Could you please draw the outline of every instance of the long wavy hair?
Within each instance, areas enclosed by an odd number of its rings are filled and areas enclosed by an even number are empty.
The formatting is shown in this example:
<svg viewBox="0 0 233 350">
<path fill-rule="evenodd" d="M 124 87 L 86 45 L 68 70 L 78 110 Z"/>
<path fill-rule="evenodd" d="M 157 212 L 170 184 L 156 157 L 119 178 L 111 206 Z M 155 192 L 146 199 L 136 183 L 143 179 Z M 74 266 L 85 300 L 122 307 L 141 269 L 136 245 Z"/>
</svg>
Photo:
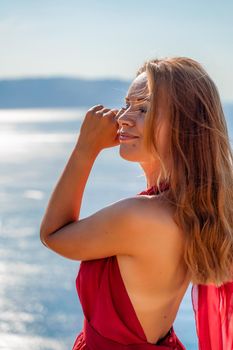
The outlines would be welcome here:
<svg viewBox="0 0 233 350">
<path fill-rule="evenodd" d="M 146 148 L 154 153 L 161 163 L 161 171 L 157 181 L 158 186 L 161 178 L 166 179 L 170 182 L 170 189 L 165 192 L 165 198 L 175 207 L 174 221 L 185 232 L 185 249 L 184 258 L 190 272 L 192 284 L 208 284 L 212 283 L 218 286 L 233 279 L 233 157 L 226 123 L 218 91 L 214 82 L 200 64 L 192 59 L 184 57 L 173 57 L 175 58 L 153 59 L 145 62 L 137 72 L 136 76 L 144 72 L 147 74 L 150 102 L 145 121 L 144 138 Z M 161 95 L 165 96 L 166 107 L 169 113 L 162 116 L 168 118 L 169 132 L 167 143 L 167 149 L 169 156 L 169 170 L 156 143 L 156 137 L 160 125 Z"/>
</svg>

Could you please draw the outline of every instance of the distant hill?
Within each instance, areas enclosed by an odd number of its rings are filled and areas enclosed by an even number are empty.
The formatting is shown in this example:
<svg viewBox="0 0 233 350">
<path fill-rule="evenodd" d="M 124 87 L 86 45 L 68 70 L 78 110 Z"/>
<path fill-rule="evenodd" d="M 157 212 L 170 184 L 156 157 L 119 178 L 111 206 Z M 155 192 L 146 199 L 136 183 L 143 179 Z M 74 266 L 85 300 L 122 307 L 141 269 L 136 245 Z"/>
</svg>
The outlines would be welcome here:
<svg viewBox="0 0 233 350">
<path fill-rule="evenodd" d="M 118 79 L 84 79 L 65 77 L 52 77 L 50 78 L 34 78 L 12 79 L 0 80 L 0 109 L 29 108 L 51 108 L 90 107 L 96 104 L 102 104 L 110 108 L 123 106 L 124 102 L 124 98 L 131 82 Z M 233 117 L 233 102 L 229 103 L 224 103 L 224 108 L 227 115 Z"/>
<path fill-rule="evenodd" d="M 14 79 L 0 80 L 0 108 L 45 108 L 68 107 L 86 107 L 98 104 L 102 104 L 110 107 L 113 106 L 119 107 L 123 102 L 124 97 L 131 82 L 120 80 L 110 79 L 88 80 L 75 78 L 59 77 L 55 77 L 53 78 L 36 78 Z"/>
</svg>

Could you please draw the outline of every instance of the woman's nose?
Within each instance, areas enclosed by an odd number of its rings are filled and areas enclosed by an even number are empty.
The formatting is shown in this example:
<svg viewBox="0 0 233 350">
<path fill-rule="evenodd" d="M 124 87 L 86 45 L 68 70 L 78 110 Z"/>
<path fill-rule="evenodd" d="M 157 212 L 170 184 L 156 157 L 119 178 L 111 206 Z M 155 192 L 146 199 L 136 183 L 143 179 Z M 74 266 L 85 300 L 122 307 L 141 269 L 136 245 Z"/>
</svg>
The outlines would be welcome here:
<svg viewBox="0 0 233 350">
<path fill-rule="evenodd" d="M 126 111 L 119 111 L 119 115 L 117 119 L 117 121 L 120 126 L 123 125 L 128 125 L 132 126 L 134 123 L 134 122 L 132 118 L 130 118 L 130 113 L 127 109 Z"/>
</svg>

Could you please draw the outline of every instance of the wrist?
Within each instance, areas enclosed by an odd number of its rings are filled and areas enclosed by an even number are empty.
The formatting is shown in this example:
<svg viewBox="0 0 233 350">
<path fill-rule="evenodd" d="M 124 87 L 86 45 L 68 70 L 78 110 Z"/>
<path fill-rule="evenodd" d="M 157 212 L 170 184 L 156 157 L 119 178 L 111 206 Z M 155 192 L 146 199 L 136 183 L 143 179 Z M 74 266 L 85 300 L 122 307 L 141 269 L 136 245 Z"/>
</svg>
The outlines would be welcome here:
<svg viewBox="0 0 233 350">
<path fill-rule="evenodd" d="M 90 145 L 77 142 L 74 148 L 73 152 L 78 154 L 80 156 L 84 157 L 85 159 L 92 160 L 92 161 L 96 159 L 101 150 L 93 149 L 95 148 L 90 147 Z"/>
</svg>

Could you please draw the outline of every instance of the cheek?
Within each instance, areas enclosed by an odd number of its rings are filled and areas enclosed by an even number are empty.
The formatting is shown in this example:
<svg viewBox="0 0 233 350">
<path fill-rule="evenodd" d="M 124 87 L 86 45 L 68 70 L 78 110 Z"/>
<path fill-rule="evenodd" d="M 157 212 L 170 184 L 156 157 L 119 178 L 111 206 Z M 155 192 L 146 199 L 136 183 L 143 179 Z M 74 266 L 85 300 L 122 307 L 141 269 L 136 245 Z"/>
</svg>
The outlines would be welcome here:
<svg viewBox="0 0 233 350">
<path fill-rule="evenodd" d="M 143 135 L 144 125 L 145 123 L 144 118 L 140 118 L 137 122 L 137 128 L 140 134 L 141 137 Z"/>
</svg>

